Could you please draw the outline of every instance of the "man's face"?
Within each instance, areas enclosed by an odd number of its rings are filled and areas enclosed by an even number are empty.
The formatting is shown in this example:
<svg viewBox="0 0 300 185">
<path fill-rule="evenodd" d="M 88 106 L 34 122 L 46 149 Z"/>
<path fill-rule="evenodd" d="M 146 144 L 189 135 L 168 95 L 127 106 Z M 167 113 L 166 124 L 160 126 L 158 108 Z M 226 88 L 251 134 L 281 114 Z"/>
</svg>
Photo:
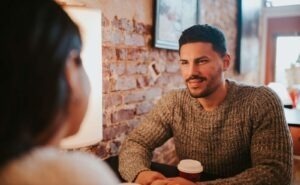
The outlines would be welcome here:
<svg viewBox="0 0 300 185">
<path fill-rule="evenodd" d="M 189 91 L 192 97 L 197 98 L 203 98 L 207 97 L 217 90 L 221 86 L 224 81 L 224 76 L 223 71 L 225 71 L 229 64 L 229 55 L 225 55 L 224 57 L 221 57 L 220 54 L 214 51 L 211 43 L 201 42 L 197 42 L 195 43 L 190 43 L 182 45 L 180 52 L 180 63 L 181 73 L 185 81 Z"/>
</svg>

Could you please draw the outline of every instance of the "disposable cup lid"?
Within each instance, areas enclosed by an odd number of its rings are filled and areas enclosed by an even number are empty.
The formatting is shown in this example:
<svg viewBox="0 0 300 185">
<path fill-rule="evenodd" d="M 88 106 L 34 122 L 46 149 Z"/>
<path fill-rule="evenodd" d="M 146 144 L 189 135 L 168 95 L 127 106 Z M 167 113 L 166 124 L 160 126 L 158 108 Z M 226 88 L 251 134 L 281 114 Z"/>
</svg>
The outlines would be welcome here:
<svg viewBox="0 0 300 185">
<path fill-rule="evenodd" d="M 185 159 L 180 161 L 177 167 L 179 171 L 187 173 L 201 173 L 203 171 L 203 167 L 199 161 L 191 159 Z"/>
</svg>

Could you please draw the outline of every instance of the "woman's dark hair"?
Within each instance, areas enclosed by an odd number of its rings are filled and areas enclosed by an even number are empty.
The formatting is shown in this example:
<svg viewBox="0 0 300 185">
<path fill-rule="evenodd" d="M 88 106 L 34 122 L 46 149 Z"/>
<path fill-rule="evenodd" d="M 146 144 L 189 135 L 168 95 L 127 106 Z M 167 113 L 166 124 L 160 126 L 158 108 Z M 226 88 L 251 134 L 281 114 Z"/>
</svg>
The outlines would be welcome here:
<svg viewBox="0 0 300 185">
<path fill-rule="evenodd" d="M 68 104 L 70 92 L 65 75 L 65 67 L 67 58 L 71 49 L 81 49 L 81 41 L 79 31 L 77 26 L 54 0 L 32 0 L 28 1 L 20 0 L 10 0 L 1 2 L 1 12 L 6 12 L 1 18 L 2 29 L 0 37 L 1 41 L 1 90 L 0 145 L 0 166 L 5 164 L 8 161 L 21 155 L 36 146 L 45 144 L 60 126 L 61 122 L 57 121 L 59 114 L 66 114 L 66 108 Z"/>
<path fill-rule="evenodd" d="M 181 36 L 179 39 L 179 52 L 182 46 L 183 45 L 188 43 L 203 42 L 207 42 L 212 44 L 215 51 L 221 55 L 219 56 L 223 56 L 225 55 L 227 51 L 226 46 L 226 40 L 224 34 L 217 28 L 206 24 L 204 25 L 195 25 L 183 31 Z"/>
</svg>

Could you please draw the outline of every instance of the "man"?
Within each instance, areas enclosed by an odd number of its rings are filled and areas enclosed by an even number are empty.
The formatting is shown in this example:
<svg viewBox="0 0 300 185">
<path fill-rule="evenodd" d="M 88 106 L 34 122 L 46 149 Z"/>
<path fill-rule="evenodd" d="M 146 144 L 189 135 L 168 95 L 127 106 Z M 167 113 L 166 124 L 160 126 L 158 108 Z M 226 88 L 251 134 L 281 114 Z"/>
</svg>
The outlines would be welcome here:
<svg viewBox="0 0 300 185">
<path fill-rule="evenodd" d="M 196 183 L 180 178 L 174 178 L 168 179 L 158 172 L 150 170 L 152 151 L 173 136 L 177 154 L 180 159 L 190 158 L 200 161 L 204 168 L 204 173 L 214 176 L 213 180 L 197 182 L 197 184 L 235 184 L 246 185 L 263 184 L 282 185 L 291 183 L 292 165 L 292 144 L 290 134 L 285 119 L 282 105 L 278 97 L 269 88 L 262 86 L 257 87 L 239 84 L 224 78 L 224 72 L 228 69 L 230 62 L 230 56 L 226 50 L 226 43 L 223 33 L 216 28 L 208 25 L 195 25 L 184 31 L 179 40 L 179 48 L 181 73 L 186 83 L 187 89 L 176 90 L 165 95 L 137 128 L 131 133 L 123 144 L 120 152 L 119 169 L 122 176 L 129 181 L 134 181 L 141 184 L 178 184 L 191 185 Z"/>
</svg>

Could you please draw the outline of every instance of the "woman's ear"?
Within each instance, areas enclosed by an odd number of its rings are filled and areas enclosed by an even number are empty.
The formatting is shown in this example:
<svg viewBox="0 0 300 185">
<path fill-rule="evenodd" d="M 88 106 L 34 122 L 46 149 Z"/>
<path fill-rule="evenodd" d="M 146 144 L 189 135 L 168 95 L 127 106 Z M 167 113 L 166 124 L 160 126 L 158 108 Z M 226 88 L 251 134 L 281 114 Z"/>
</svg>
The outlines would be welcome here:
<svg viewBox="0 0 300 185">
<path fill-rule="evenodd" d="M 226 53 L 224 57 L 223 55 L 223 71 L 227 71 L 227 69 L 228 69 L 230 65 L 231 59 L 230 55 L 227 53 Z"/>
<path fill-rule="evenodd" d="M 74 91 L 73 90 L 76 86 L 78 82 L 77 80 L 78 76 L 78 60 L 80 60 L 80 55 L 79 51 L 75 50 L 71 50 L 68 57 L 67 58 L 65 69 L 65 71 L 66 79 L 70 89 L 70 92 Z"/>
<path fill-rule="evenodd" d="M 90 86 L 88 78 L 86 73 L 83 67 L 80 57 L 80 51 L 76 50 L 72 50 L 69 54 L 68 58 L 67 58 L 65 70 L 66 80 L 68 84 L 70 93 L 69 97 L 68 108 L 68 113 L 66 121 L 69 127 L 67 136 L 75 134 L 79 129 L 84 116 L 87 109 L 88 102 L 90 91 Z"/>
</svg>

